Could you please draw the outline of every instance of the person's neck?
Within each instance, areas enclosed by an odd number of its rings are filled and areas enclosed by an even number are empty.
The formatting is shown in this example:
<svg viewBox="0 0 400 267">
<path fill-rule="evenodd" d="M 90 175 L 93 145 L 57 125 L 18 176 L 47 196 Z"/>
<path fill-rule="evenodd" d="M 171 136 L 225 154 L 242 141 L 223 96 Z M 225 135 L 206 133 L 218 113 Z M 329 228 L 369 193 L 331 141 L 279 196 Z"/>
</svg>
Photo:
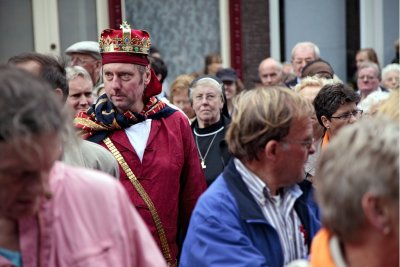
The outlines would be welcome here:
<svg viewBox="0 0 400 267">
<path fill-rule="evenodd" d="M 144 107 L 145 106 L 143 102 L 139 102 L 135 103 L 130 109 L 129 107 L 129 112 L 130 111 L 134 113 L 139 113 L 143 111 Z M 122 114 L 128 111 L 128 110 L 124 110 L 117 108 L 118 113 L 121 113 Z"/>
<path fill-rule="evenodd" d="M 18 226 L 17 221 L 4 217 L 0 217 L 0 248 L 3 248 L 8 249 L 14 251 L 19 251 L 19 239 Z"/>
<path fill-rule="evenodd" d="M 265 183 L 269 190 L 271 195 L 274 196 L 278 195 L 282 187 L 283 186 L 275 182 L 274 175 L 270 172 L 268 167 L 267 166 L 264 161 L 257 160 L 253 160 L 249 161 L 246 161 L 242 163 L 260 179 Z"/>
<path fill-rule="evenodd" d="M 202 129 L 205 128 L 209 127 L 215 124 L 215 123 L 219 122 L 220 118 L 220 116 L 217 120 L 209 121 L 203 121 L 198 119 L 197 121 L 198 123 L 198 128 Z"/>
<path fill-rule="evenodd" d="M 366 90 L 360 91 L 361 100 L 363 100 L 369 95 L 373 92 L 377 90 L 378 89 L 373 89 L 375 90 Z"/>
<path fill-rule="evenodd" d="M 381 235 L 383 234 L 374 230 L 375 229 L 368 228 L 368 233 L 361 231 L 360 234 L 362 236 L 360 241 L 353 243 L 344 243 L 342 253 L 347 263 L 348 267 L 360 267 L 367 266 L 371 267 L 394 266 L 399 266 L 399 262 L 398 245 L 396 245 L 398 236 L 394 237 L 389 235 Z"/>
<path fill-rule="evenodd" d="M 227 100 L 227 106 L 229 115 L 231 115 L 233 110 L 233 103 L 232 99 L 228 99 L 230 100 Z"/>
</svg>

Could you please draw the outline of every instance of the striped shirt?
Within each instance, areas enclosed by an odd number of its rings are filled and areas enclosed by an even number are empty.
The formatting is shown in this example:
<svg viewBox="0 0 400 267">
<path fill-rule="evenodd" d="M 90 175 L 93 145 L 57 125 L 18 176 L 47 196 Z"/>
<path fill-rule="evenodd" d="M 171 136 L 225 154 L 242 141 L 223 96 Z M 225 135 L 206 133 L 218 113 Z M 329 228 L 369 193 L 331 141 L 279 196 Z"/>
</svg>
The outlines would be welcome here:
<svg viewBox="0 0 400 267">
<path fill-rule="evenodd" d="M 303 194 L 300 188 L 297 184 L 284 188 L 281 193 L 276 196 L 271 195 L 270 191 L 264 182 L 247 168 L 239 159 L 235 158 L 234 161 L 236 168 L 250 192 L 261 209 L 263 214 L 268 222 L 274 227 L 278 234 L 283 251 L 284 257 L 284 263 L 287 264 L 296 259 L 305 258 L 307 257 L 307 248 L 304 229 L 298 216 L 294 209 L 295 200 Z"/>
</svg>

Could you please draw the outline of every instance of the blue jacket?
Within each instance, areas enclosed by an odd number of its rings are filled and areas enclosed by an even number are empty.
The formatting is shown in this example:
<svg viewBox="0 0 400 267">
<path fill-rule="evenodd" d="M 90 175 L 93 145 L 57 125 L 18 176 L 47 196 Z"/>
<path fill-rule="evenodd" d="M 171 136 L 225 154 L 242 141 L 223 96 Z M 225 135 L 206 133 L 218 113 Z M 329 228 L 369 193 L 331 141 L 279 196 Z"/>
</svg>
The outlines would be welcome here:
<svg viewBox="0 0 400 267">
<path fill-rule="evenodd" d="M 276 231 L 265 218 L 260 208 L 252 196 L 235 167 L 233 160 L 231 160 L 224 171 L 199 199 L 193 212 L 181 255 L 180 266 L 184 267 L 215 266 L 253 266 L 283 267 L 284 263 L 283 251 Z M 312 238 L 320 228 L 319 213 L 317 206 L 313 199 L 313 188 L 310 182 L 304 181 L 299 184 L 303 192 L 302 196 L 298 198 L 295 204 L 295 209 L 301 221 L 307 232 L 307 242 L 309 248 Z"/>
</svg>

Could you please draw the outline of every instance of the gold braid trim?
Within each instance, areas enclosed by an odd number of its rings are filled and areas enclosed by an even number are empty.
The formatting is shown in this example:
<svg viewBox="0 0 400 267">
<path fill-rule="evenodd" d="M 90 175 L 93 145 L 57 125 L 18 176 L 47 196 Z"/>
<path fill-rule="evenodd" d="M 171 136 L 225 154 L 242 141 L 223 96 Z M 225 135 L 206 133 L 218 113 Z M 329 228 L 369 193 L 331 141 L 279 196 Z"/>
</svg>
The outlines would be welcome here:
<svg viewBox="0 0 400 267">
<path fill-rule="evenodd" d="M 74 120 L 74 123 L 77 124 L 83 125 L 85 127 L 89 127 L 96 130 L 96 131 L 107 130 L 110 128 L 108 127 L 106 127 L 95 122 L 89 119 L 85 118 L 76 117 Z"/>
<path fill-rule="evenodd" d="M 168 243 L 165 232 L 158 214 L 156 209 L 152 201 L 147 193 L 134 174 L 131 169 L 115 146 L 109 137 L 108 137 L 103 140 L 106 145 L 111 152 L 117 160 L 121 166 L 132 184 L 143 200 L 150 211 L 157 230 L 158 235 L 160 239 L 162 248 L 162 252 L 164 256 L 168 263 L 168 266 L 173 266 L 173 267 L 177 266 L 177 261 L 172 259 Z"/>
</svg>

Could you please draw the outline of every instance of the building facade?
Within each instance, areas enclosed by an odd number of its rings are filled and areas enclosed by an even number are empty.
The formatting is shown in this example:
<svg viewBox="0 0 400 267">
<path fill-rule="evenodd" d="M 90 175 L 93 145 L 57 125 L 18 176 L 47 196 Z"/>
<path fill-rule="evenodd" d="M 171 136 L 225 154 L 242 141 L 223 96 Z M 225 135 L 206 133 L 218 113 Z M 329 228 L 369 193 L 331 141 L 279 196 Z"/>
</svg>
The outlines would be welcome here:
<svg viewBox="0 0 400 267">
<path fill-rule="evenodd" d="M 361 48 L 371 47 L 376 50 L 382 66 L 389 64 L 395 55 L 394 44 L 399 37 L 399 0 L 376 1 L 372 0 L 223 0 L 153 0 L 149 1 L 125 0 L 0 0 L 0 29 L 3 35 L 0 45 L 0 62 L 5 63 L 9 57 L 25 51 L 33 51 L 63 55 L 66 48 L 74 42 L 85 40 L 97 40 L 101 30 L 110 27 L 118 27 L 122 20 L 126 20 L 135 28 L 145 29 L 150 32 L 153 44 L 161 53 L 169 69 L 167 81 L 171 82 L 179 74 L 196 72 L 204 68 L 204 55 L 215 52 L 221 54 L 224 66 L 235 68 L 244 82 L 247 88 L 251 88 L 257 76 L 258 65 L 261 60 L 270 56 L 280 61 L 290 61 L 292 47 L 298 42 L 311 41 L 317 44 L 321 51 L 321 57 L 330 62 L 338 76 L 344 81 L 350 79 L 354 68 L 354 59 L 356 51 Z"/>
</svg>

